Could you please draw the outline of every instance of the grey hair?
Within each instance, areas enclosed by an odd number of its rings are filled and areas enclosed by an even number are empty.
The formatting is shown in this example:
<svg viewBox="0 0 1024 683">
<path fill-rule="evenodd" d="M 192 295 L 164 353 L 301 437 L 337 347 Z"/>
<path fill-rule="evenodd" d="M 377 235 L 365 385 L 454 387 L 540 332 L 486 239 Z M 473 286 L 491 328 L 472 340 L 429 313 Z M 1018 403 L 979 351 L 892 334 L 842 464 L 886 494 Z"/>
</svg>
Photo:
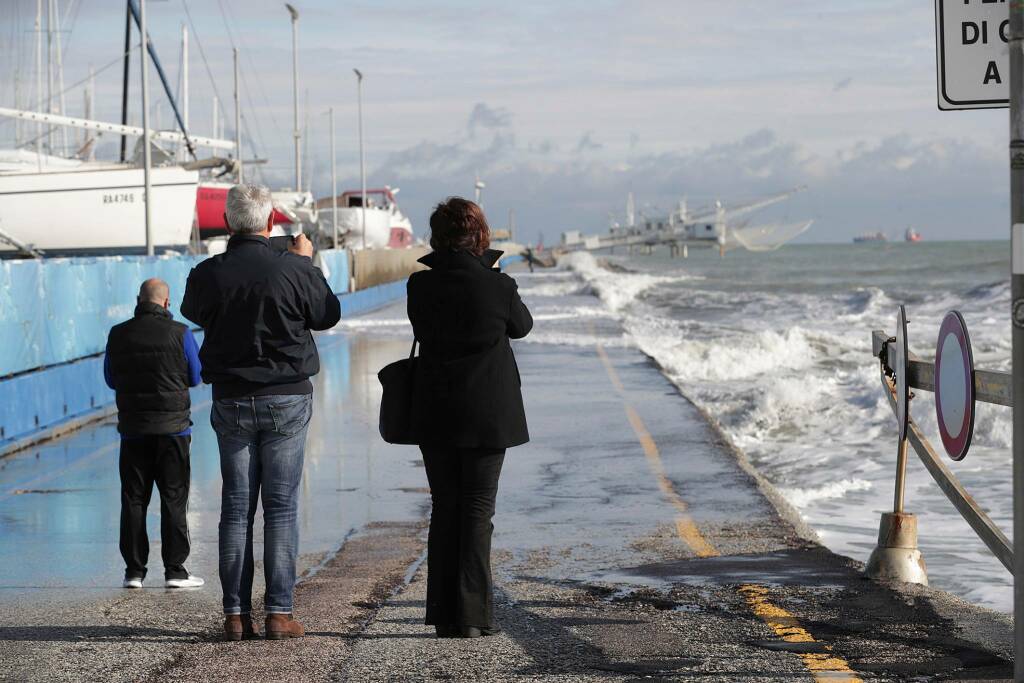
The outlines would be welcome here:
<svg viewBox="0 0 1024 683">
<path fill-rule="evenodd" d="M 232 232 L 253 234 L 265 231 L 273 208 L 271 192 L 266 186 L 245 184 L 239 184 L 233 186 L 228 192 L 225 211 L 229 228 Z"/>
</svg>

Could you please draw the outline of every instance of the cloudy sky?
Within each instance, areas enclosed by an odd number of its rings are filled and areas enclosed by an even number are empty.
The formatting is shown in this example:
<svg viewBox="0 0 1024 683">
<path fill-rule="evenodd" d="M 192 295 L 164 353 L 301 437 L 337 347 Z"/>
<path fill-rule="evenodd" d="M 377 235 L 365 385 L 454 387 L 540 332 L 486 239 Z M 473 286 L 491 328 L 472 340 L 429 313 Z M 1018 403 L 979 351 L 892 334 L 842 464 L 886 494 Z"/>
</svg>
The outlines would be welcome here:
<svg viewBox="0 0 1024 683">
<path fill-rule="evenodd" d="M 758 3 L 747 0 L 562 0 L 558 2 L 392 1 L 296 0 L 300 16 L 300 83 L 312 191 L 319 197 L 330 193 L 327 107 L 336 111 L 339 184 L 344 188 L 359 184 L 354 66 L 364 71 L 364 113 L 370 183 L 401 187 L 400 201 L 421 235 L 432 203 L 449 194 L 471 195 L 475 173 L 487 183 L 482 200 L 493 224 L 502 226 L 512 208 L 522 235 L 555 241 L 564 229 L 603 230 L 632 189 L 641 209 L 653 214 L 686 196 L 690 205 L 741 200 L 803 184 L 808 190 L 763 214 L 765 220 L 814 218 L 815 225 L 802 241 L 844 241 L 868 229 L 897 234 L 912 224 L 930 239 L 1003 238 L 1008 218 L 1005 110 L 940 112 L 936 108 L 933 6 L 927 0 L 779 0 Z M 267 184 L 292 185 L 291 31 L 283 3 L 269 0 L 148 0 L 151 33 L 172 85 L 177 88 L 181 23 L 192 23 L 190 115 L 194 133 L 211 133 L 213 95 L 218 92 L 231 127 L 231 47 L 241 49 L 245 147 L 271 162 L 261 170 Z M 92 65 L 97 71 L 96 119 L 118 120 L 124 13 L 117 0 L 62 0 L 67 112 L 82 113 L 82 81 Z M 0 0 L 0 106 L 14 106 L 19 83 L 23 108 L 31 98 L 34 0 Z M 160 124 L 171 127 L 170 111 L 154 77 L 151 81 Z M 14 125 L 0 120 L 0 147 L 14 143 Z"/>
</svg>

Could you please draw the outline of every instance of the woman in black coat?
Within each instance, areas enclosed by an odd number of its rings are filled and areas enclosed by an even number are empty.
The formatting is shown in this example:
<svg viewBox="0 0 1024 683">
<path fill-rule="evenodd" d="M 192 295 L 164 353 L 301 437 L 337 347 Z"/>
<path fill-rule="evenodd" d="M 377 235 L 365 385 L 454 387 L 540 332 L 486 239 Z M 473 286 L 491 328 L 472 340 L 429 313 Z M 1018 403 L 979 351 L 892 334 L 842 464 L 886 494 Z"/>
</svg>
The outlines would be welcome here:
<svg viewBox="0 0 1024 683">
<path fill-rule="evenodd" d="M 438 637 L 474 637 L 497 633 L 493 612 L 490 548 L 498 480 L 506 449 L 529 441 L 520 385 L 520 376 L 509 340 L 524 337 L 532 327 L 532 317 L 518 295 L 516 281 L 492 267 L 502 253 L 488 249 L 490 231 L 481 209 L 471 201 L 452 197 L 435 208 L 430 220 L 432 253 L 419 260 L 431 269 L 415 273 L 408 280 L 408 315 L 421 349 L 415 368 L 412 421 L 423 456 L 433 501 L 428 542 L 428 571 L 426 624 L 435 625 Z"/>
</svg>

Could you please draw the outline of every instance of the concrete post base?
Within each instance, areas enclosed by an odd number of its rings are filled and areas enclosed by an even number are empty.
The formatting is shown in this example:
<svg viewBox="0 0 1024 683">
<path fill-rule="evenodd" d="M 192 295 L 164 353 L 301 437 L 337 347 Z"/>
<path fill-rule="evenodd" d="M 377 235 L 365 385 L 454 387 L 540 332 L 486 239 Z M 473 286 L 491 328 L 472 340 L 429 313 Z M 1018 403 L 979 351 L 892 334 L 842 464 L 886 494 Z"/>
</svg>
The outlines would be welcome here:
<svg viewBox="0 0 1024 683">
<path fill-rule="evenodd" d="M 868 560 L 865 574 L 872 579 L 895 581 L 928 585 L 927 573 L 924 560 L 917 546 L 917 521 L 915 515 L 908 513 L 890 513 L 882 513 L 879 531 L 878 544 Z"/>
</svg>

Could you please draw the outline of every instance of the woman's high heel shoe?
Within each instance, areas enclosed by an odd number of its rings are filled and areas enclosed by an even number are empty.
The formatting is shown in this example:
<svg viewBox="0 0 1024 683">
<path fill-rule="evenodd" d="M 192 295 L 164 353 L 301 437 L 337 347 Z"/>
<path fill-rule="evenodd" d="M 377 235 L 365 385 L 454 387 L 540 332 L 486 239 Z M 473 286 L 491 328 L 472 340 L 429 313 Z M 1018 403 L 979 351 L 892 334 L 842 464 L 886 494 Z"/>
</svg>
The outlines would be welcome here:
<svg viewBox="0 0 1024 683">
<path fill-rule="evenodd" d="M 459 628 L 461 637 L 466 638 L 473 638 L 498 635 L 502 631 L 498 626 L 486 627 L 463 626 Z"/>
</svg>

